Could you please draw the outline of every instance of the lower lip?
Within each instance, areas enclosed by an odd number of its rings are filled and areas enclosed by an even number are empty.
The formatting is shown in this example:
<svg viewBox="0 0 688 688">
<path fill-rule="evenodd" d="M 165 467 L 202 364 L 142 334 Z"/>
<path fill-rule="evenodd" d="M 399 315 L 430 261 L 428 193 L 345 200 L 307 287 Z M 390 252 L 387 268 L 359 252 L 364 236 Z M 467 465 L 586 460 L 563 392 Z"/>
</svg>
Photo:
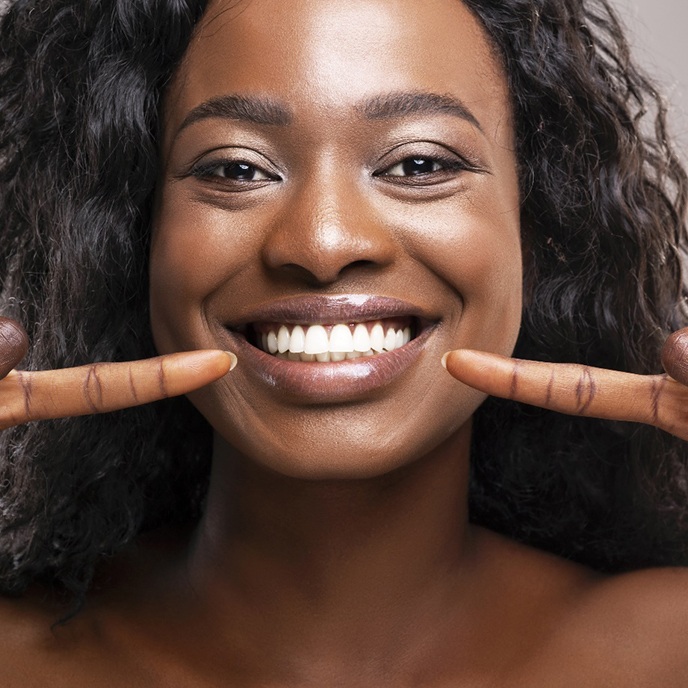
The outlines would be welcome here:
<svg viewBox="0 0 688 688">
<path fill-rule="evenodd" d="M 429 326 L 407 344 L 393 351 L 339 362 L 302 362 L 280 359 L 253 346 L 243 337 L 230 333 L 232 341 L 231 349 L 238 357 L 239 367 L 256 374 L 264 384 L 290 396 L 298 397 L 300 401 L 307 403 L 339 403 L 350 401 L 391 383 L 409 369 L 417 360 L 434 328 Z"/>
</svg>

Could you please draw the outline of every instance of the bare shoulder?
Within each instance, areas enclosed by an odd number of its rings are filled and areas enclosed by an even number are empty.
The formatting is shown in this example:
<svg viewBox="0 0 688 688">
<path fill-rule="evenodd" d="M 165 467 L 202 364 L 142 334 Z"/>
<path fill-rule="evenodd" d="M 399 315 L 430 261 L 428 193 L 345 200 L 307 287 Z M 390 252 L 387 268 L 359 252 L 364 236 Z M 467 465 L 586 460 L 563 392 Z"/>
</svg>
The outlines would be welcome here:
<svg viewBox="0 0 688 688">
<path fill-rule="evenodd" d="M 574 599 L 551 645 L 563 649 L 589 671 L 605 677 L 605 685 L 685 688 L 688 674 L 688 569 L 678 568 L 651 569 L 607 577 L 599 580 Z"/>
<path fill-rule="evenodd" d="M 38 586 L 33 588 L 20 598 L 0 597 L 0 687 L 5 688 L 44 688 L 48 685 L 58 688 L 79 688 L 83 686 L 115 687 L 150 686 L 159 685 L 146 667 L 142 667 L 129 647 L 119 642 L 122 627 L 117 612 L 110 603 L 110 597 L 121 595 L 121 586 L 114 585 L 112 590 L 98 583 L 88 597 L 87 603 L 75 614 L 70 603 Z M 114 583 L 115 576 L 110 576 L 106 579 Z"/>
<path fill-rule="evenodd" d="M 140 668 L 133 666 L 129 658 L 108 642 L 98 616 L 83 612 L 66 623 L 60 623 L 69 608 L 52 600 L 48 596 L 32 593 L 20 599 L 0 598 L 0 687 L 5 688 L 44 688 L 49 685 L 55 688 L 108 687 L 156 685 Z"/>
<path fill-rule="evenodd" d="M 520 599 L 526 611 L 521 615 L 522 633 L 528 632 L 539 619 L 544 632 L 539 634 L 523 667 L 525 679 L 516 685 L 579 686 L 683 688 L 688 682 L 688 568 L 649 569 L 617 575 L 605 575 L 580 565 L 489 533 L 486 539 L 492 560 L 500 563 L 495 583 L 511 600 Z"/>
<path fill-rule="evenodd" d="M 688 669 L 688 568 L 674 567 L 641 570 L 609 577 L 593 588 L 581 601 L 580 611 L 583 617 L 593 619 L 601 630 L 609 633 L 615 627 L 628 637 L 642 637 L 646 647 L 655 646 L 654 650 L 659 654 L 670 656 L 684 663 L 684 667 Z"/>
<path fill-rule="evenodd" d="M 640 570 L 608 577 L 604 579 L 590 592 L 594 600 L 607 606 L 612 610 L 623 611 L 632 619 L 637 618 L 646 624 L 653 621 L 663 626 L 669 621 L 685 625 L 688 631 L 688 567 L 666 567 Z"/>
<path fill-rule="evenodd" d="M 65 634 L 56 633 L 55 626 L 66 610 L 41 590 L 35 589 L 20 598 L 0 597 L 0 636 L 3 640 L 0 644 L 0 684 L 4 686 L 29 686 L 38 685 L 38 679 L 48 668 L 65 639 Z"/>
<path fill-rule="evenodd" d="M 167 685 L 156 663 L 142 660 L 145 647 L 135 640 L 140 637 L 131 630 L 138 629 L 139 613 L 149 599 L 164 588 L 160 581 L 169 579 L 169 569 L 188 539 L 188 533 L 179 534 L 159 533 L 144 537 L 114 558 L 108 560 L 98 571 L 83 607 L 75 614 L 70 602 L 37 585 L 20 598 L 0 597 L 0 688 L 45 688 L 48 684 L 54 688 L 77 688 L 81 686 L 106 688 Z"/>
</svg>

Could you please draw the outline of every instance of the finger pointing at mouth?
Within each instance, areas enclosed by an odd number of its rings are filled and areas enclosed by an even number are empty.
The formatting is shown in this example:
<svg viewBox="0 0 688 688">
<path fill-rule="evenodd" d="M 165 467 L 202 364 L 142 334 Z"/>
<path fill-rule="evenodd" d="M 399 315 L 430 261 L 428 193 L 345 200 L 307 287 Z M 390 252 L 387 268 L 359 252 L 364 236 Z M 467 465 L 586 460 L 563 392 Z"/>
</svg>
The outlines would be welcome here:
<svg viewBox="0 0 688 688">
<path fill-rule="evenodd" d="M 443 364 L 449 373 L 459 381 L 488 394 L 529 404 L 566 414 L 651 424 L 684 439 L 688 439 L 688 388 L 665 375 L 640 375 L 573 364 L 560 364 L 514 359 L 490 353 L 468 350 L 453 350 L 444 355 Z"/>
<path fill-rule="evenodd" d="M 121 363 L 98 363 L 70 369 L 37 372 L 11 371 L 0 383 L 0 430 L 30 421 L 113 411 L 191 392 L 216 380 L 228 373 L 236 365 L 236 356 L 226 351 L 202 350 L 170 354 L 151 359 Z"/>
</svg>

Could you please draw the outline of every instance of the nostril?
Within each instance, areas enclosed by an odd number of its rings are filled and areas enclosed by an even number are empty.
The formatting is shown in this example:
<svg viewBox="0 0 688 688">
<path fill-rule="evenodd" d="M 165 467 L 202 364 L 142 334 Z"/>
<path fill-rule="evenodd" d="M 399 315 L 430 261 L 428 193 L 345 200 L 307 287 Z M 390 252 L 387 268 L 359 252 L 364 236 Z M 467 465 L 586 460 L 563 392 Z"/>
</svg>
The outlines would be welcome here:
<svg viewBox="0 0 688 688">
<path fill-rule="evenodd" d="M 280 266 L 280 271 L 292 278 L 310 285 L 322 282 L 323 280 L 306 268 L 296 263 L 288 263 Z"/>
<path fill-rule="evenodd" d="M 326 284 L 330 284 L 341 278 L 343 274 L 348 273 L 353 270 L 368 269 L 375 267 L 378 263 L 368 260 L 357 260 L 344 265 L 341 269 L 328 271 L 324 269 L 319 271 L 312 271 L 305 267 L 296 263 L 288 263 L 280 266 L 281 273 L 289 275 L 292 278 L 304 283 L 312 286 Z"/>
<path fill-rule="evenodd" d="M 316 286 L 326 284 L 331 284 L 339 279 L 345 274 L 358 269 L 369 269 L 374 267 L 378 264 L 371 260 L 357 260 L 348 263 L 338 270 L 334 269 L 328 270 L 324 269 L 318 270 L 315 269 L 311 270 L 297 263 L 287 263 L 280 267 L 283 274 L 287 274 L 291 278 L 310 286 Z"/>
<path fill-rule="evenodd" d="M 367 268 L 375 266 L 377 264 L 373 261 L 369 260 L 356 260 L 345 266 L 341 272 L 345 270 L 348 270 L 352 268 Z"/>
</svg>

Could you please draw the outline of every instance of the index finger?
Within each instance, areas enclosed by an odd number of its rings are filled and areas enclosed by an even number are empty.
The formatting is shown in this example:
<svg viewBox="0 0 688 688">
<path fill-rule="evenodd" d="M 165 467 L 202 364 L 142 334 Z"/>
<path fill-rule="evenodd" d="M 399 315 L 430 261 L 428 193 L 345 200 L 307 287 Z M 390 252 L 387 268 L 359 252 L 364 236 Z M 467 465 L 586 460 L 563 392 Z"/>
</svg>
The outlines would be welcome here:
<svg viewBox="0 0 688 688">
<path fill-rule="evenodd" d="M 150 359 L 121 363 L 100 363 L 67 369 L 35 372 L 11 371 L 0 383 L 0 429 L 30 421 L 113 411 L 191 392 L 220 378 L 232 369 L 236 362 L 236 357 L 228 352 L 208 350 L 169 354 Z"/>
<path fill-rule="evenodd" d="M 659 427 L 684 439 L 688 439 L 688 388 L 665 375 L 641 375 L 597 368 L 576 364 L 559 364 L 513 359 L 500 355 L 468 350 L 456 350 L 448 353 L 444 360 L 447 370 L 458 380 L 490 395 L 522 402 L 567 414 L 644 423 Z"/>
</svg>

